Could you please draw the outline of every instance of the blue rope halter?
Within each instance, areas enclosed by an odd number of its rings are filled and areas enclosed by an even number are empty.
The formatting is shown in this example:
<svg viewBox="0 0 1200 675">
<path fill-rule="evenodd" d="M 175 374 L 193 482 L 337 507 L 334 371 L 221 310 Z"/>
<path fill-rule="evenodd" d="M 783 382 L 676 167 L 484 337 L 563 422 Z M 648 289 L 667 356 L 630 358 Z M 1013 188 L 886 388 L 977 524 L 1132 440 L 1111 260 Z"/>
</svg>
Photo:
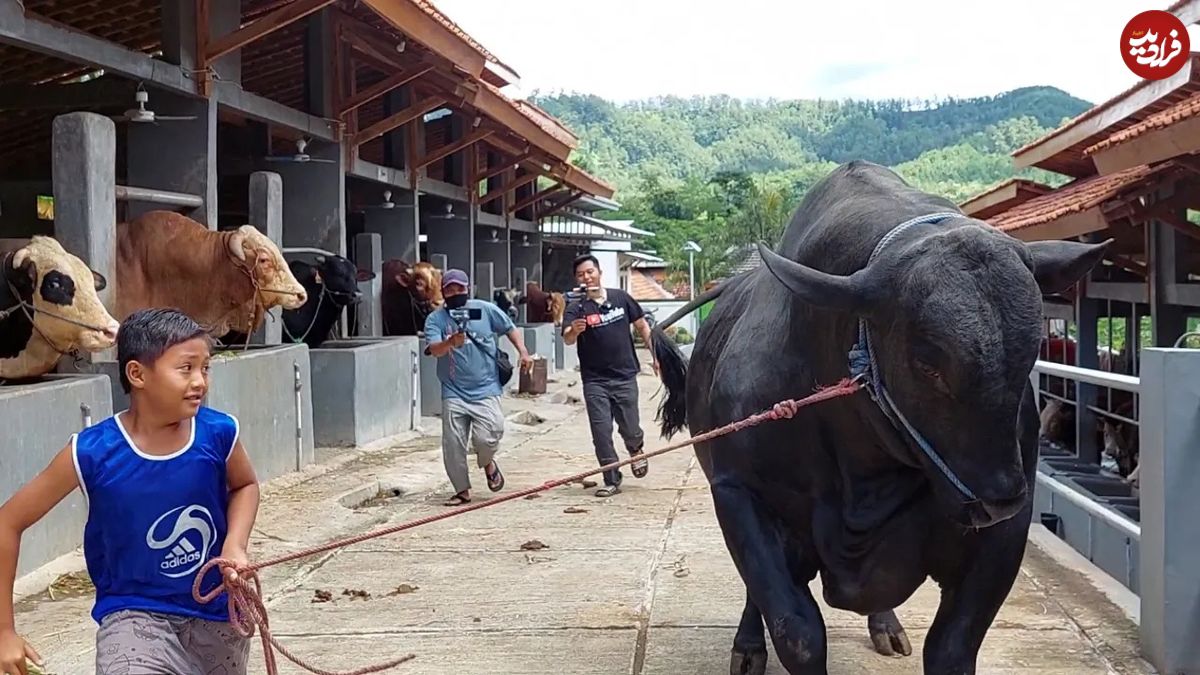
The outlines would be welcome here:
<svg viewBox="0 0 1200 675">
<path fill-rule="evenodd" d="M 856 379 L 865 380 L 868 393 L 896 428 L 907 432 L 929 459 L 958 491 L 970 501 L 978 501 L 977 497 L 957 476 L 926 439 L 922 436 L 897 407 L 885 388 L 872 346 L 866 319 L 860 317 L 858 324 L 858 340 L 849 353 L 850 373 Z M 879 241 L 869 258 L 868 265 L 873 262 L 879 253 L 900 234 L 914 225 L 939 222 L 947 218 L 961 216 L 956 213 L 935 213 L 911 219 L 896 226 Z"/>
</svg>

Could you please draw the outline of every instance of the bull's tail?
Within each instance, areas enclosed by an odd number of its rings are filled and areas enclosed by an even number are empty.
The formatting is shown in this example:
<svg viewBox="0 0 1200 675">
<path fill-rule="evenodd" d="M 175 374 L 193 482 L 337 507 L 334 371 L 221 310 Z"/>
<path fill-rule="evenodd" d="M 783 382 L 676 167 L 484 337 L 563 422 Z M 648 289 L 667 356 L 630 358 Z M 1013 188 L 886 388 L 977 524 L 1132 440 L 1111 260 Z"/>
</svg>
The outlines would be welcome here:
<svg viewBox="0 0 1200 675">
<path fill-rule="evenodd" d="M 652 329 L 652 348 L 654 356 L 660 367 L 660 377 L 666 390 L 666 394 L 659 405 L 657 419 L 661 424 L 662 437 L 669 439 L 687 425 L 686 390 L 688 363 L 686 358 L 676 344 L 664 333 L 665 329 L 696 309 L 720 296 L 731 283 L 727 282 L 711 289 L 690 302 Z"/>
</svg>

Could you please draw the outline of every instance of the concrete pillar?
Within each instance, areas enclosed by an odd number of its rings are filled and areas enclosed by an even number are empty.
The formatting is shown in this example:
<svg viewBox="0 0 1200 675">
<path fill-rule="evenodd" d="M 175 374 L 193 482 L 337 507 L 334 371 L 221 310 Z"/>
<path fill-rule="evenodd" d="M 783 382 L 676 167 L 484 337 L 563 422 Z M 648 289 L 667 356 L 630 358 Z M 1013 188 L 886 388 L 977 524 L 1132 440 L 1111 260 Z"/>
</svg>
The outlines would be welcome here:
<svg viewBox="0 0 1200 675">
<path fill-rule="evenodd" d="M 268 237 L 278 246 L 282 246 L 283 222 L 283 186 L 281 177 L 275 172 L 258 171 L 251 173 L 249 181 L 249 223 Z M 270 310 L 262 325 L 251 337 L 252 344 L 281 345 L 283 335 L 282 328 L 281 307 L 275 307 Z"/>
<path fill-rule="evenodd" d="M 1167 304 L 1165 298 L 1167 285 L 1186 281 L 1186 270 L 1178 252 L 1183 250 L 1180 240 L 1185 236 L 1169 225 L 1158 220 L 1152 220 L 1146 224 L 1150 234 L 1150 263 L 1148 267 L 1151 276 L 1150 291 L 1150 308 L 1152 320 L 1152 346 L 1170 347 L 1186 329 L 1187 317 L 1184 307 Z"/>
<path fill-rule="evenodd" d="M 285 247 L 316 247 L 342 256 L 346 255 L 345 205 L 345 167 L 340 144 L 313 140 L 306 146 L 306 152 L 316 159 L 329 159 L 331 163 L 308 162 L 304 163 L 280 162 L 271 166 L 283 177 L 284 191 L 284 223 L 283 239 Z M 285 154 L 295 151 L 276 146 L 275 154 Z"/>
<path fill-rule="evenodd" d="M 58 116 L 52 122 L 52 165 L 55 212 L 54 235 L 65 250 L 77 256 L 90 267 L 104 276 L 108 283 L 98 295 L 106 308 L 115 316 L 116 256 L 116 218 L 115 185 L 116 135 L 114 122 L 106 117 L 88 112 L 77 112 Z M 115 348 L 85 356 L 94 362 L 117 360 Z"/>
<path fill-rule="evenodd" d="M 507 243 L 503 232 L 488 226 L 476 227 L 477 235 L 475 241 L 475 261 L 477 266 L 483 263 L 493 263 L 495 285 L 500 288 L 513 288 L 508 258 Z M 495 241 L 491 239 L 493 233 L 500 234 Z"/>
<path fill-rule="evenodd" d="M 518 267 L 512 269 L 512 275 L 513 287 L 517 289 L 519 293 L 524 294 L 526 288 L 527 278 L 527 269 Z M 517 324 L 523 324 L 527 323 L 527 304 L 521 304 L 517 306 Z"/>
<path fill-rule="evenodd" d="M 1200 398 L 1200 352 L 1184 349 L 1146 348 L 1142 353 L 1140 424 L 1140 565 L 1139 592 L 1141 604 L 1140 625 L 1142 652 L 1161 674 L 1200 673 L 1200 604 L 1200 541 L 1195 536 L 1195 519 L 1200 510 L 1200 453 L 1196 453 L 1196 439 L 1200 437 L 1200 417 L 1196 403 Z"/>
<path fill-rule="evenodd" d="M 395 187 L 392 191 L 392 200 L 396 205 L 391 208 L 367 207 L 364 213 L 364 228 L 365 232 L 380 234 L 383 259 L 401 259 L 412 263 L 418 261 L 419 243 L 419 227 L 416 216 L 416 210 L 412 207 L 413 193 Z"/>
<path fill-rule="evenodd" d="M 378 233 L 369 232 L 355 236 L 355 260 L 359 269 L 367 270 L 375 273 L 375 279 L 357 284 L 363 296 L 356 313 L 356 321 L 357 335 L 361 337 L 379 337 L 383 336 L 381 306 L 382 272 L 382 238 Z"/>
<path fill-rule="evenodd" d="M 1096 442 L 1095 431 L 1097 423 L 1096 415 L 1087 406 L 1097 404 L 1098 387 L 1078 381 L 1075 385 L 1076 397 L 1076 437 L 1077 453 L 1080 459 L 1095 463 L 1100 463 L 1100 449 Z M 1100 301 L 1088 298 L 1082 293 L 1076 302 L 1077 346 L 1078 367 L 1097 369 L 1099 365 L 1097 333 Z"/>
<path fill-rule="evenodd" d="M 472 284 L 474 288 L 474 292 L 473 297 L 491 302 L 494 296 L 494 292 L 496 288 L 494 276 L 494 265 L 490 262 L 480 262 L 475 264 L 475 273 L 472 279 Z"/>
<path fill-rule="evenodd" d="M 179 121 L 163 121 L 156 124 L 127 124 L 126 154 L 127 158 L 126 181 L 129 186 L 158 189 L 196 195 L 204 199 L 204 204 L 195 210 L 134 201 L 129 202 L 125 213 L 130 220 L 144 213 L 155 210 L 177 210 L 215 231 L 217 224 L 217 105 L 215 99 L 195 99 L 163 91 L 149 90 L 149 106 L 157 115 L 192 116 L 195 120 Z"/>
<path fill-rule="evenodd" d="M 465 218 L 449 219 L 442 217 L 445 213 L 444 208 L 430 209 L 422 209 L 422 219 L 423 229 L 428 236 L 427 244 L 430 254 L 440 254 L 446 256 L 449 267 L 468 271 L 472 269 L 472 234 L 470 221 Z M 456 204 L 456 213 L 461 213 L 464 205 Z"/>
<path fill-rule="evenodd" d="M 305 90 L 308 113 L 329 118 L 336 116 L 333 110 L 334 53 L 332 19 L 333 8 L 326 8 L 308 17 L 305 36 L 305 57 L 306 69 Z"/>
</svg>

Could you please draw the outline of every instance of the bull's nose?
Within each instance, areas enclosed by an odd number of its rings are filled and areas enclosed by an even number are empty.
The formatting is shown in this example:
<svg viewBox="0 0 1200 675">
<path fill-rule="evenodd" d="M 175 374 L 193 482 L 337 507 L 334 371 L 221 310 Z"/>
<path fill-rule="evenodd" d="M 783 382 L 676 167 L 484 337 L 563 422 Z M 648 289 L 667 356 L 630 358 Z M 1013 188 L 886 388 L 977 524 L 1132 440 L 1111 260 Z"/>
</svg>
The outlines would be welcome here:
<svg viewBox="0 0 1200 675">
<path fill-rule="evenodd" d="M 981 502 L 981 507 L 993 524 L 1006 520 L 1018 514 L 1027 503 L 1028 494 L 1026 489 L 1023 487 L 1015 494 L 998 499 L 989 499 Z"/>
<path fill-rule="evenodd" d="M 301 291 L 297 293 L 297 299 L 300 304 L 304 304 L 308 298 L 306 291 Z"/>
<path fill-rule="evenodd" d="M 120 324 L 114 320 L 106 327 L 101 331 L 104 337 L 109 340 L 114 341 L 117 339 Z"/>
</svg>

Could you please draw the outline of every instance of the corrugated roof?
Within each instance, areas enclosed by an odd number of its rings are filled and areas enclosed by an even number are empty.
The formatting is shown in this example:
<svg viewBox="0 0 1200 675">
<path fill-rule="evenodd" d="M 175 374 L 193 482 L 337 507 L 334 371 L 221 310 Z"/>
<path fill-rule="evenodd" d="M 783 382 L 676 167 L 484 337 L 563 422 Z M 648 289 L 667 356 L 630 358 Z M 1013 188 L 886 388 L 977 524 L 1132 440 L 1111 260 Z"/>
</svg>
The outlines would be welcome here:
<svg viewBox="0 0 1200 675">
<path fill-rule="evenodd" d="M 1085 149 L 1084 154 L 1089 156 L 1095 153 L 1130 141 L 1146 133 L 1171 126 L 1176 123 L 1200 114 L 1200 92 L 1159 112 L 1132 126 L 1113 134 L 1104 140 Z"/>
<path fill-rule="evenodd" d="M 677 298 L 645 272 L 637 269 L 630 271 L 630 282 L 629 287 L 631 296 L 636 300 L 672 300 Z"/>
<path fill-rule="evenodd" d="M 517 71 L 507 64 L 503 63 L 454 22 L 441 12 L 431 0 L 410 0 L 432 18 L 441 24 L 460 38 L 466 43 L 481 54 L 487 60 L 503 67 L 517 76 Z"/>
<path fill-rule="evenodd" d="M 1158 168 L 1142 165 L 1111 174 L 1080 179 L 1066 185 L 1054 192 L 1027 201 L 989 219 L 990 223 L 998 229 L 1008 232 L 1049 222 L 1068 215 L 1085 211 L 1113 198 L 1123 189 L 1156 172 Z"/>
</svg>

